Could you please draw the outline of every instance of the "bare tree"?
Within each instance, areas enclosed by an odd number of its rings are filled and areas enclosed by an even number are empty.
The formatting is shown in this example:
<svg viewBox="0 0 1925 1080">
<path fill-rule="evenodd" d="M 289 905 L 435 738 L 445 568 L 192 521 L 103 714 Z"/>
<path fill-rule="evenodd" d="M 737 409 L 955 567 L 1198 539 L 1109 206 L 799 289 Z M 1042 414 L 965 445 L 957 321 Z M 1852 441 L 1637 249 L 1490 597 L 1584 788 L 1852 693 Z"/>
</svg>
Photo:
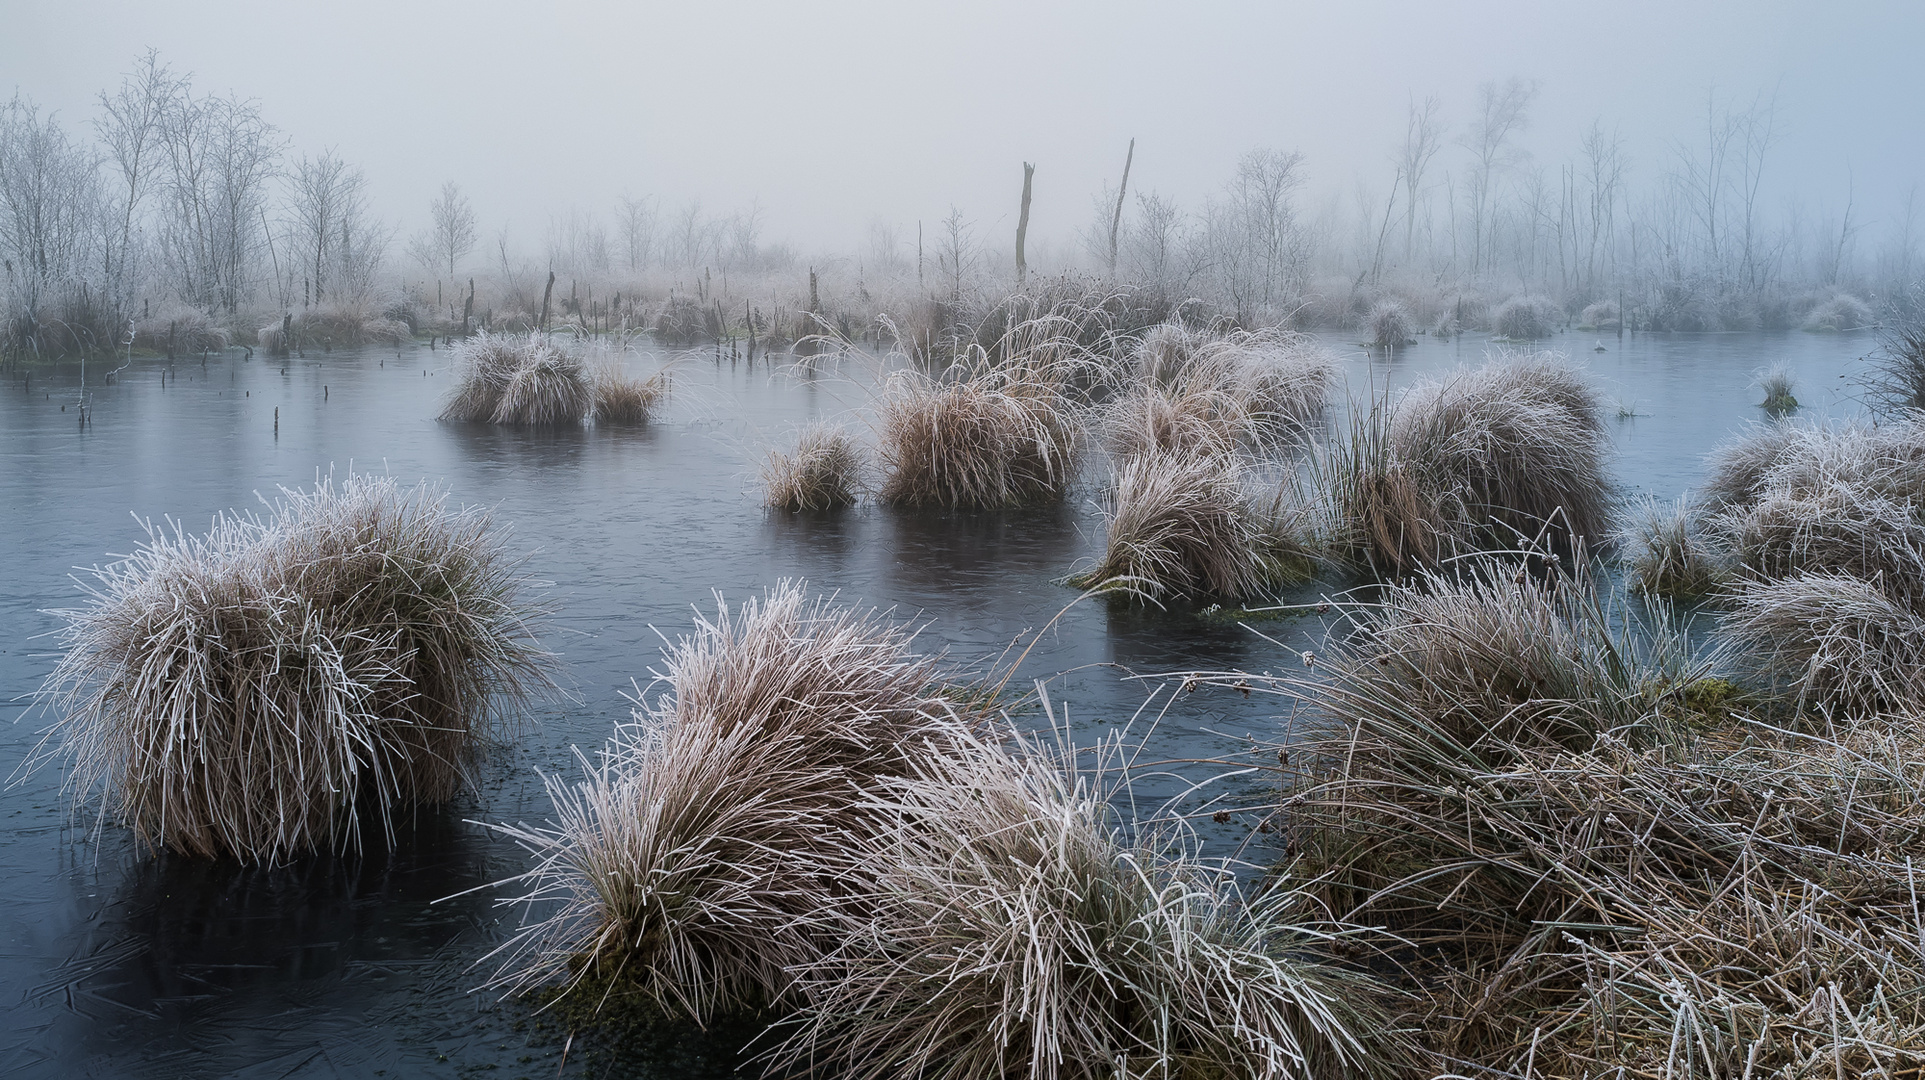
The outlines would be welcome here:
<svg viewBox="0 0 1925 1080">
<path fill-rule="evenodd" d="M 330 150 L 297 162 L 289 178 L 290 252 L 300 255 L 300 269 L 312 284 L 312 297 L 316 303 L 329 299 L 356 300 L 367 296 L 387 243 L 386 231 L 369 217 L 364 174 Z"/>
<path fill-rule="evenodd" d="M 1264 304 L 1274 304 L 1285 292 L 1300 287 L 1308 265 L 1308 237 L 1298 224 L 1293 197 L 1302 184 L 1303 154 L 1294 151 L 1260 150 L 1243 154 L 1229 188 L 1229 205 L 1239 225 L 1240 242 L 1248 248 L 1246 263 L 1257 277 L 1251 284 L 1260 286 L 1256 295 Z"/>
<path fill-rule="evenodd" d="M 238 98 L 195 97 L 183 88 L 163 114 L 160 129 L 167 170 L 168 211 L 164 238 L 183 298 L 205 308 L 237 312 L 259 252 L 260 219 L 282 146 L 277 130 L 261 116 L 257 102 Z"/>
<path fill-rule="evenodd" d="M 626 269 L 632 273 L 646 269 L 653 246 L 657 214 L 655 201 L 651 198 L 624 197 L 618 202 L 617 223 Z"/>
<path fill-rule="evenodd" d="M 161 175 L 160 142 L 165 115 L 185 86 L 158 58 L 158 51 L 150 49 L 136 64 L 113 95 L 99 94 L 101 113 L 94 122 L 95 131 L 118 178 L 110 226 L 103 235 L 102 254 L 103 281 L 112 294 L 117 313 L 128 311 L 136 292 L 136 227 L 144 204 Z"/>
<path fill-rule="evenodd" d="M 438 264 L 444 257 L 450 280 L 454 278 L 458 263 L 473 251 L 476 241 L 476 222 L 471 202 L 455 182 L 446 182 L 439 195 L 431 205 L 431 234 L 434 240 Z"/>
<path fill-rule="evenodd" d="M 1493 216 L 1492 200 L 1498 175 L 1520 159 L 1511 143 L 1512 137 L 1526 126 L 1528 108 L 1537 91 L 1537 85 L 1512 77 L 1503 83 L 1487 82 L 1479 87 L 1477 112 L 1470 128 L 1460 143 L 1472 156 L 1467 182 L 1472 246 L 1472 274 L 1478 276 L 1486 271 L 1485 257 Z"/>
<path fill-rule="evenodd" d="M 25 319 L 26 334 L 37 338 L 43 302 L 69 288 L 80 294 L 92 258 L 100 205 L 95 161 L 89 152 L 73 144 L 51 113 L 43 118 L 31 102 L 17 96 L 0 109 L 0 255 L 5 261 L 7 283 Z"/>
<path fill-rule="evenodd" d="M 1582 138 L 1582 200 L 1577 206 L 1582 210 L 1584 253 L 1581 287 L 1589 293 L 1596 293 L 1600 277 L 1599 261 L 1601 254 L 1608 257 L 1614 249 L 1615 216 L 1626 169 L 1621 139 L 1615 131 L 1607 133 L 1599 121 L 1595 121 Z"/>
<path fill-rule="evenodd" d="M 1138 216 L 1127 237 L 1126 263 L 1132 276 L 1152 283 L 1166 291 L 1176 284 L 1183 234 L 1183 221 L 1181 211 L 1175 202 L 1153 191 L 1137 195 Z"/>
<path fill-rule="evenodd" d="M 960 300 L 964 280 L 973 275 L 978 260 L 971 226 L 958 208 L 952 205 L 950 212 L 942 221 L 937 241 L 938 266 L 941 272 L 951 280 L 951 300 Z"/>
<path fill-rule="evenodd" d="M 1443 127 L 1440 116 L 1441 106 L 1435 95 L 1426 97 L 1420 105 L 1413 99 L 1409 105 L 1405 137 L 1396 161 L 1405 190 L 1405 216 L 1406 232 L 1404 255 L 1406 263 L 1412 258 L 1424 174 L 1443 143 Z"/>
</svg>

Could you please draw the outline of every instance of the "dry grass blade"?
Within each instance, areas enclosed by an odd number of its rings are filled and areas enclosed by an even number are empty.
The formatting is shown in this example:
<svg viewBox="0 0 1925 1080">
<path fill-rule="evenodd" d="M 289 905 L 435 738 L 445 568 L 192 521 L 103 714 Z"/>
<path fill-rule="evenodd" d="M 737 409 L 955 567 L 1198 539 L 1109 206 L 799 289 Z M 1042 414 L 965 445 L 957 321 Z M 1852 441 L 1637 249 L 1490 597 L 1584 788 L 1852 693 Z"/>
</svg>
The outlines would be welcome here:
<svg viewBox="0 0 1925 1080">
<path fill-rule="evenodd" d="M 500 716 L 547 683 L 548 655 L 535 643 L 519 594 L 524 585 L 484 512 L 448 509 L 445 495 L 423 486 L 408 491 L 383 478 L 354 476 L 285 495 L 263 518 L 220 515 L 204 537 L 154 530 L 135 556 L 99 571 L 88 607 L 63 612 L 65 655 L 39 694 L 61 717 L 49 734 L 74 761 L 73 787 L 82 798 L 103 792 L 107 810 L 149 843 L 196 855 L 270 861 L 315 848 L 361 846 L 364 816 L 390 839 L 397 814 L 410 805 L 446 801 L 465 784 L 469 760 Z"/>
<path fill-rule="evenodd" d="M 1574 370 L 1547 354 L 1503 354 L 1479 368 L 1461 370 L 1443 381 L 1415 385 L 1398 400 L 1375 403 L 1369 410 L 1353 409 L 1349 439 L 1320 463 L 1335 528 L 1334 547 L 1359 568 L 1394 577 L 1470 551 L 1543 547 L 1569 554 L 1581 545 L 1597 547 L 1611 538 L 1610 442 L 1603 428 L 1600 397 Z"/>
</svg>

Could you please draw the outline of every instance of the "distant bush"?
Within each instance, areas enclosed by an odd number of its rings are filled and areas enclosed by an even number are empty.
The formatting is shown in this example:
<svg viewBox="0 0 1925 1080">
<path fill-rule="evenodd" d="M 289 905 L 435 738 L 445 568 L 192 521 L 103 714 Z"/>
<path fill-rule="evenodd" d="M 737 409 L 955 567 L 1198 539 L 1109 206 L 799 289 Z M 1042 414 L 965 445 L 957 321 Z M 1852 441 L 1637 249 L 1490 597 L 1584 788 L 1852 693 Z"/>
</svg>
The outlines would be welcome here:
<svg viewBox="0 0 1925 1080">
<path fill-rule="evenodd" d="M 1869 305 L 1855 297 L 1841 292 L 1816 305 L 1805 318 L 1802 325 L 1803 330 L 1818 332 L 1839 332 L 1870 328 L 1875 320 Z"/>
<path fill-rule="evenodd" d="M 1496 308 L 1492 315 L 1492 329 L 1496 336 L 1516 341 L 1540 340 L 1551 336 L 1562 313 L 1555 303 L 1542 296 L 1522 296 L 1506 300 Z"/>
</svg>

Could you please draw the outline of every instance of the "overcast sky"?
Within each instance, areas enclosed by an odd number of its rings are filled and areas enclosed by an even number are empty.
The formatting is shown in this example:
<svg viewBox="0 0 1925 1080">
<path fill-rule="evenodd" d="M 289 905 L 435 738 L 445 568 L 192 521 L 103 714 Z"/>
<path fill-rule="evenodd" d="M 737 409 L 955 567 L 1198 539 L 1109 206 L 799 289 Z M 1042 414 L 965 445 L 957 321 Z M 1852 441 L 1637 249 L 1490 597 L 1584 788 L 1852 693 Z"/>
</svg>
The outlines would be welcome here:
<svg viewBox="0 0 1925 1080">
<path fill-rule="evenodd" d="M 427 202 L 445 179 L 472 192 L 486 237 L 505 225 L 526 246 L 571 207 L 603 214 L 620 194 L 655 194 L 668 209 L 694 198 L 721 214 L 760 200 L 772 239 L 791 238 L 806 249 L 861 249 L 874 219 L 912 232 L 956 205 L 990 237 L 1012 227 L 1023 160 L 1037 163 L 1034 232 L 1063 244 L 1089 219 L 1092 194 L 1119 175 L 1128 140 L 1138 140 L 1132 189 L 1160 191 L 1193 206 L 1222 183 L 1240 152 L 1262 146 L 1304 151 L 1315 198 L 1350 197 L 1360 179 L 1384 189 L 1410 97 L 1437 94 L 1456 135 L 1482 82 L 1517 75 L 1542 84 L 1524 141 L 1541 167 L 1565 161 L 1593 118 L 1623 131 L 1639 188 L 1670 164 L 1674 141 L 1691 135 L 1708 91 L 1740 101 L 1775 93 L 1784 136 L 1768 166 L 1780 204 L 1794 192 L 1814 214 L 1855 194 L 1861 216 L 1889 216 L 1925 169 L 1925 2 L 1634 0 L 1613 5 L 1528 2 L 1112 3 L 852 1 L 836 3 L 565 3 L 201 0 L 191 3 L 0 0 L 0 79 L 80 128 L 93 114 L 92 99 L 150 45 L 201 89 L 254 96 L 301 153 L 332 146 L 368 173 L 379 211 L 408 231 L 424 223 Z M 1458 170 L 1463 152 L 1451 148 L 1438 163 Z"/>
</svg>

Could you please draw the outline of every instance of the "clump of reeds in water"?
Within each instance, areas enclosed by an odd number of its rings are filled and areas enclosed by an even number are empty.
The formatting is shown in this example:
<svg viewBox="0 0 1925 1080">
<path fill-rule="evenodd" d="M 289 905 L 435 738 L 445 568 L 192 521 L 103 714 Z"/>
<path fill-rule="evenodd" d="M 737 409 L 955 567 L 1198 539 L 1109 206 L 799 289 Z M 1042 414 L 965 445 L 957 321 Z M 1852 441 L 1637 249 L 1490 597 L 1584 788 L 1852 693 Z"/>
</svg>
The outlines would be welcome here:
<svg viewBox="0 0 1925 1080">
<path fill-rule="evenodd" d="M 1300 434 L 1309 420 L 1322 410 L 1336 369 L 1330 356 L 1304 337 L 1280 330 L 1215 333 L 1168 324 L 1152 328 L 1138 348 L 1136 370 L 1127 374 L 1111 403 L 1102 410 L 1102 427 L 1111 452 L 1122 458 L 1154 452 L 1232 453 L 1242 449 L 1267 450 Z"/>
<path fill-rule="evenodd" d="M 1580 595 L 1586 583 L 1513 579 L 1506 567 L 1490 567 L 1475 586 L 1440 581 L 1423 590 L 1401 590 L 1318 653 L 1321 675 L 1268 684 L 1315 706 L 1332 726 L 1328 738 L 1292 747 L 1292 776 L 1276 821 L 1301 860 L 1292 871 L 1342 918 L 1385 927 L 1384 962 L 1416 1000 L 1415 1023 L 1449 1072 L 1523 1075 L 1898 1076 L 1925 1047 L 1925 936 L 1914 851 L 1925 828 L 1925 742 L 1915 715 L 1836 726 L 1816 736 L 1749 719 L 1723 679 L 1706 679 L 1673 635 L 1641 649 Z M 1573 651 L 1532 644 L 1548 631 L 1555 641 L 1596 640 Z"/>
<path fill-rule="evenodd" d="M 1708 488 L 1718 500 L 1706 523 L 1744 578 L 1729 591 L 1725 629 L 1760 652 L 1766 666 L 1790 675 L 1803 702 L 1821 711 L 1859 714 L 1903 707 L 1925 686 L 1925 577 L 1925 420 L 1911 413 L 1886 425 L 1769 423 L 1713 453 Z"/>
<path fill-rule="evenodd" d="M 1774 415 L 1781 415 L 1796 410 L 1799 404 L 1794 394 L 1794 377 L 1789 363 L 1779 362 L 1759 375 L 1757 383 L 1764 393 L 1764 399 L 1760 407 Z"/>
<path fill-rule="evenodd" d="M 1669 505 L 1648 497 L 1629 510 L 1619 528 L 1616 546 L 1626 560 L 1628 584 L 1639 593 L 1681 599 L 1701 598 L 1713 594 L 1730 580 L 1731 572 L 1723 547 L 1706 533 L 1690 500 L 1682 497 Z"/>
<path fill-rule="evenodd" d="M 557 819 L 549 828 L 502 827 L 537 856 L 520 899 L 537 919 L 507 945 L 499 983 L 521 991 L 559 982 L 563 992 L 602 994 L 593 1007 L 643 1008 L 700 1019 L 791 999 L 794 971 L 813 962 L 859 924 L 865 867 L 858 851 L 867 819 L 854 810 L 857 787 L 881 775 L 905 774 L 933 740 L 959 723 L 944 688 L 941 662 L 912 652 L 913 632 L 880 616 L 809 598 L 801 584 L 785 583 L 732 611 L 725 603 L 670 652 L 662 695 L 640 708 L 578 782 L 548 781 Z"/>
<path fill-rule="evenodd" d="M 877 435 L 884 478 L 878 497 L 885 503 L 905 506 L 1004 507 L 1062 499 L 1074 478 L 1083 440 L 1082 422 L 1060 379 L 1050 371 L 1025 364 L 1009 363 L 961 368 L 933 377 L 912 370 L 895 373 L 878 406 Z"/>
<path fill-rule="evenodd" d="M 496 722 L 528 693 L 546 686 L 547 655 L 532 636 L 522 580 L 484 512 L 448 508 L 445 495 L 425 486 L 405 490 L 386 478 L 354 476 L 288 493 L 263 516 L 220 515 L 205 536 L 155 530 L 134 556 L 100 570 L 87 607 L 63 612 L 65 653 L 40 695 L 61 716 L 49 735 L 73 761 L 73 787 L 81 796 L 104 795 L 106 814 L 125 822 L 143 842 L 190 854 L 269 862 L 312 849 L 361 847 L 369 824 L 386 840 L 409 807 L 446 801 L 464 787 L 469 762 Z"/>
<path fill-rule="evenodd" d="M 1414 330 L 1410 316 L 1402 304 L 1392 299 L 1375 304 L 1366 317 L 1365 323 L 1371 345 L 1378 348 L 1391 349 L 1402 347 L 1414 342 Z"/>
<path fill-rule="evenodd" d="M 1510 298 L 1499 305 L 1491 314 L 1493 332 L 1496 336 L 1514 341 L 1534 341 L 1549 337 L 1554 333 L 1556 322 L 1562 313 L 1554 302 L 1545 297 L 1533 295 Z"/>
<path fill-rule="evenodd" d="M 873 785 L 863 803 L 877 823 L 864 847 L 877 876 L 870 916 L 836 951 L 805 971 L 803 1008 L 777 1064 L 826 1066 L 854 1080 L 971 1080 L 988 1076 L 1046 1080 L 1115 1075 L 1276 1079 L 1312 1076 L 1389 1077 L 1410 1063 L 1407 1038 L 1391 1021 L 1377 981 L 1332 959 L 1331 941 L 1353 933 L 1284 888 L 1243 901 L 1228 869 L 1122 837 L 1102 783 L 1023 744 L 964 738 L 954 752 L 921 759 L 910 774 Z"/>
<path fill-rule="evenodd" d="M 593 399 L 592 414 L 596 425 L 643 426 L 652 420 L 669 391 L 670 376 L 666 368 L 647 378 L 638 377 L 625 370 L 618 355 L 607 354 L 595 358 L 589 365 Z"/>
<path fill-rule="evenodd" d="M 1418 384 L 1396 399 L 1353 410 L 1349 437 L 1327 456 L 1320 469 L 1331 509 L 1334 551 L 1359 567 L 1394 576 L 1470 551 L 1530 547 L 1571 552 L 1580 542 L 1600 547 L 1610 539 L 1611 484 L 1606 470 L 1611 446 L 1603 426 L 1601 397 L 1576 371 L 1550 354 L 1505 354 L 1476 369 L 1462 369 L 1442 381 Z"/>
<path fill-rule="evenodd" d="M 862 489 L 862 457 L 859 445 L 845 430 L 826 424 L 814 424 L 802 430 L 791 452 L 770 451 L 760 469 L 766 507 L 793 511 L 818 511 L 854 505 Z"/>
<path fill-rule="evenodd" d="M 1144 454 L 1125 460 L 1117 470 L 1106 516 L 1107 534 L 1104 555 L 1094 567 L 1069 579 L 1074 587 L 1127 594 L 1160 603 L 1166 598 L 1188 599 L 1211 596 L 1237 600 L 1264 596 L 1275 587 L 1307 578 L 1313 569 L 1301 513 L 1279 501 L 1263 506 L 1253 492 L 1247 468 L 1231 455 L 1189 452 Z"/>
<path fill-rule="evenodd" d="M 630 425 L 646 424 L 669 389 L 666 370 L 643 380 L 626 374 L 615 356 L 594 356 L 598 349 L 577 350 L 556 343 L 545 334 L 534 332 L 519 335 L 481 333 L 455 346 L 458 381 L 441 414 L 441 419 L 517 426 L 550 427 L 580 424 L 592 416 L 602 423 Z"/>
</svg>

